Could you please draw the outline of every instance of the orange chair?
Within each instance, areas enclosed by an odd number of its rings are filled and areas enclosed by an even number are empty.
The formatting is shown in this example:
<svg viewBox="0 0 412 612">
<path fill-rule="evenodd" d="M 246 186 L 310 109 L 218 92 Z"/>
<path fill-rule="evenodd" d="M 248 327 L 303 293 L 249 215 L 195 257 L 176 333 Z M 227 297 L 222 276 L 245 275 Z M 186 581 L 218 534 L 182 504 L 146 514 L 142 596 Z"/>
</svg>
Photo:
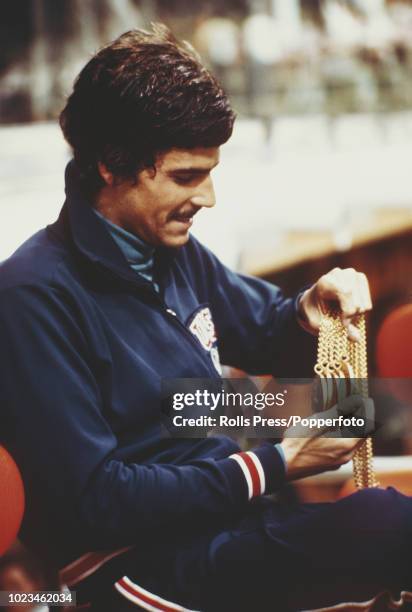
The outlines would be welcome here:
<svg viewBox="0 0 412 612">
<path fill-rule="evenodd" d="M 18 467 L 11 456 L 4 447 L 0 446 L 0 556 L 6 552 L 14 541 L 17 535 L 23 517 L 25 502 L 23 482 Z"/>
<path fill-rule="evenodd" d="M 378 333 L 376 348 L 376 358 L 379 375 L 383 377 L 412 377 L 412 302 L 398 307 L 388 314 L 382 324 Z"/>
<path fill-rule="evenodd" d="M 396 379 L 387 381 L 388 388 L 398 400 L 404 403 L 412 405 L 412 303 L 399 306 L 389 314 L 384 320 L 377 335 L 376 348 L 376 361 L 378 376 L 387 379 Z"/>
</svg>

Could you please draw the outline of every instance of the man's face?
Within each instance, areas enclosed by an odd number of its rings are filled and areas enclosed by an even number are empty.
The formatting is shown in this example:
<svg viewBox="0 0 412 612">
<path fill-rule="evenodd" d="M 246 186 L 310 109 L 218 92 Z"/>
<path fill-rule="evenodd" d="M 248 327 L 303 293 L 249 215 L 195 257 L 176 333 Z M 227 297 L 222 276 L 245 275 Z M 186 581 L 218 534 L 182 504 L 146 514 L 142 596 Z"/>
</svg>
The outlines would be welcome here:
<svg viewBox="0 0 412 612">
<path fill-rule="evenodd" d="M 193 222 L 193 216 L 203 207 L 212 207 L 215 203 L 214 189 L 210 172 L 219 162 L 219 147 L 189 149 L 173 149 L 157 156 L 155 168 L 148 168 L 140 172 L 136 185 L 127 180 L 117 185 L 112 182 L 110 173 L 100 170 L 106 183 L 96 200 L 96 209 L 109 220 L 126 230 L 140 237 L 146 242 L 155 246 L 180 247 L 188 241 L 190 228 Z"/>
</svg>

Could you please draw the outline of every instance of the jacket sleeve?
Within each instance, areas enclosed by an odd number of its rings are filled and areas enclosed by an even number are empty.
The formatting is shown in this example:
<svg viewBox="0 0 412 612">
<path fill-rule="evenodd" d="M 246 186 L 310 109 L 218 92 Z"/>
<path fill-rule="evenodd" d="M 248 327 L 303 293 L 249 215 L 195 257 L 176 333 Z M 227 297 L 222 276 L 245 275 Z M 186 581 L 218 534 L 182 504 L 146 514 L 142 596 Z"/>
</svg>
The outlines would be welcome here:
<svg viewBox="0 0 412 612">
<path fill-rule="evenodd" d="M 133 542 L 142 529 L 150 529 L 235 511 L 253 496 L 273 491 L 285 481 L 285 470 L 278 451 L 268 443 L 249 453 L 236 452 L 233 456 L 217 460 L 207 459 L 193 461 L 190 465 L 146 464 L 125 463 L 114 458 L 117 440 L 104 415 L 96 373 L 89 346 L 74 306 L 63 299 L 57 290 L 27 286 L 4 290 L 0 294 L 0 340 L 1 402 L 12 422 L 11 429 L 19 434 L 15 448 L 16 458 L 31 489 L 45 492 L 48 501 L 55 509 L 70 507 L 76 513 L 83 532 L 92 533 L 100 546 L 115 546 Z M 5 427 L 3 439 L 11 433 Z"/>
<path fill-rule="evenodd" d="M 297 304 L 300 295 L 286 299 L 279 287 L 258 278 L 235 273 L 221 263 L 215 255 L 192 237 L 192 247 L 196 253 L 192 259 L 196 259 L 199 268 L 198 277 L 204 279 L 206 290 L 211 306 L 213 318 L 216 328 L 220 358 L 223 364 L 240 368 L 251 374 L 269 374 L 279 377 L 297 378 L 302 377 L 313 378 L 313 368 L 316 362 L 316 339 L 302 328 L 298 321 L 297 312 Z"/>
</svg>

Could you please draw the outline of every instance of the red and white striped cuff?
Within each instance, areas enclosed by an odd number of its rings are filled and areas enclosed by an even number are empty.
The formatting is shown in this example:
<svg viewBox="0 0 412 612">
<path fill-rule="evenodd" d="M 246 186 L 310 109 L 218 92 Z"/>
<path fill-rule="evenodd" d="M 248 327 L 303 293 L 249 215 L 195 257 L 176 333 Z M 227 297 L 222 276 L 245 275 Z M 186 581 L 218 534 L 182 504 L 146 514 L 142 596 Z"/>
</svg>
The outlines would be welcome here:
<svg viewBox="0 0 412 612">
<path fill-rule="evenodd" d="M 249 451 L 247 452 L 242 452 L 231 455 L 229 458 L 234 459 L 239 465 L 242 471 L 246 481 L 248 492 L 248 498 L 249 500 L 254 497 L 265 493 L 266 484 L 264 471 L 259 458 L 254 452 Z"/>
<path fill-rule="evenodd" d="M 144 609 L 153 612 L 195 612 L 165 599 L 150 592 L 138 585 L 126 576 L 124 576 L 114 584 L 117 591 L 131 602 Z"/>
</svg>

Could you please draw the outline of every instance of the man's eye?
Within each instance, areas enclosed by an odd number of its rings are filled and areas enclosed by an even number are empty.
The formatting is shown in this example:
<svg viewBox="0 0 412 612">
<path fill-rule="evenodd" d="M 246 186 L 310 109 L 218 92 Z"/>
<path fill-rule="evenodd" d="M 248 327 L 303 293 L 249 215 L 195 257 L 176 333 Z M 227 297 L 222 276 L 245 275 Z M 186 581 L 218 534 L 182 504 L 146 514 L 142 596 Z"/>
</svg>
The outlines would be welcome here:
<svg viewBox="0 0 412 612">
<path fill-rule="evenodd" d="M 188 184 L 194 181 L 195 180 L 195 176 L 193 175 L 178 175 L 174 177 L 175 182 L 176 182 L 179 184 Z"/>
</svg>

